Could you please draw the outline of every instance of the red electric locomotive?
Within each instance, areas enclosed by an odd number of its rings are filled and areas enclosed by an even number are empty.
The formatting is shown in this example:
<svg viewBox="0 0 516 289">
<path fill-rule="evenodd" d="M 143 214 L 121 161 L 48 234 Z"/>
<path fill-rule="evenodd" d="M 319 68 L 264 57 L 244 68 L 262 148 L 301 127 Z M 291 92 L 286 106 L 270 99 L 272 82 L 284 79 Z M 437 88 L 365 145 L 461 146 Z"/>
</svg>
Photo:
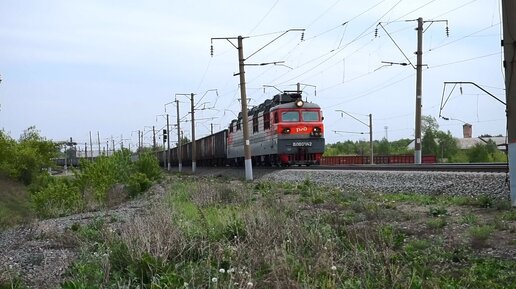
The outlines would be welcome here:
<svg viewBox="0 0 516 289">
<path fill-rule="evenodd" d="M 320 107 L 313 103 L 305 103 L 301 98 L 301 93 L 286 92 L 277 95 L 258 106 L 248 111 L 249 121 L 248 126 L 250 135 L 249 137 L 252 155 L 252 160 L 255 165 L 306 165 L 319 164 L 325 148 L 323 119 Z M 199 166 L 244 165 L 244 148 L 241 112 L 237 118 L 230 123 L 229 128 L 196 140 L 196 161 Z M 182 145 L 181 155 L 182 163 L 189 166 L 192 161 L 192 143 Z M 171 148 L 169 153 L 170 161 L 173 166 L 178 165 L 178 148 Z M 157 156 L 163 164 L 167 154 L 158 151 Z"/>
<path fill-rule="evenodd" d="M 250 142 L 253 162 L 258 165 L 306 165 L 319 164 L 325 148 L 323 118 L 321 110 L 317 104 L 304 102 L 299 92 L 286 92 L 274 96 L 273 99 L 267 100 L 262 104 L 248 111 L 249 121 Z M 242 118 L 240 113 L 238 119 L 233 120 L 228 128 L 227 147 L 227 157 L 230 164 L 243 164 L 244 157 Z"/>
</svg>

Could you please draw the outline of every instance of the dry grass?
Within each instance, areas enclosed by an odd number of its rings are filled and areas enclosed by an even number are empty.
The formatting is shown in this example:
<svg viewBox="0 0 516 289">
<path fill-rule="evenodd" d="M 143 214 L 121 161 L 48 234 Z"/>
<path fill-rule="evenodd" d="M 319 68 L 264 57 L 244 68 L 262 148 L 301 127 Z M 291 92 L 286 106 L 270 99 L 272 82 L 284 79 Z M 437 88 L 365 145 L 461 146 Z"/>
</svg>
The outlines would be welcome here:
<svg viewBox="0 0 516 289">
<path fill-rule="evenodd" d="M 149 215 L 143 216 L 137 216 L 131 223 L 127 223 L 122 226 L 119 232 L 120 241 L 124 243 L 127 247 L 132 259 L 136 260 L 140 259 L 146 254 L 161 260 L 169 260 L 180 259 L 188 247 L 188 241 L 180 229 L 174 223 L 171 219 L 172 215 L 170 209 L 161 206 L 151 208 Z"/>
<path fill-rule="evenodd" d="M 441 288 L 449 286 L 484 287 L 500 288 L 510 283 L 510 277 L 516 265 L 503 259 L 492 261 L 475 254 L 475 245 L 466 241 L 470 238 L 481 239 L 483 232 L 467 234 L 467 228 L 457 232 L 464 225 L 463 218 L 447 216 L 443 226 L 444 212 L 457 212 L 457 208 L 432 210 L 435 204 L 413 208 L 404 201 L 377 202 L 367 195 L 333 191 L 305 182 L 300 186 L 279 185 L 277 192 L 272 184 L 251 185 L 239 182 L 223 182 L 211 179 L 203 179 L 199 182 L 189 179 L 174 179 L 169 199 L 160 206 L 151 208 L 148 214 L 124 225 L 119 232 L 109 234 L 107 246 L 109 264 L 100 259 L 97 263 L 107 280 L 97 280 L 107 286 L 117 284 L 119 289 L 137 286 L 149 288 L 389 288 Z M 462 232 L 464 240 L 457 238 Z"/>
</svg>

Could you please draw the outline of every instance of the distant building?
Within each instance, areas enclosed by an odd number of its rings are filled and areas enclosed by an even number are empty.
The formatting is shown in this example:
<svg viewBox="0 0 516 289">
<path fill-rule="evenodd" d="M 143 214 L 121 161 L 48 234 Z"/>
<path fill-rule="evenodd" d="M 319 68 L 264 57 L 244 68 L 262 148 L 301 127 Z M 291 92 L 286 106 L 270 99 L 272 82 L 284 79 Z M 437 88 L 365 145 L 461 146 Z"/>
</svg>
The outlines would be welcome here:
<svg viewBox="0 0 516 289">
<path fill-rule="evenodd" d="M 472 138 L 472 125 L 468 123 L 465 123 L 463 126 L 463 138 Z"/>
<path fill-rule="evenodd" d="M 474 147 L 477 144 L 486 144 L 490 141 L 493 141 L 497 145 L 498 149 L 502 151 L 506 151 L 508 142 L 508 138 L 506 136 L 484 137 L 485 136 L 473 138 L 472 135 L 473 135 L 472 130 L 472 125 L 466 122 L 463 126 L 463 138 L 454 138 L 457 142 L 459 149 L 464 150 Z M 407 147 L 410 149 L 414 149 L 414 141 L 412 141 Z M 438 139 L 435 140 L 438 142 Z"/>
<path fill-rule="evenodd" d="M 460 149 L 468 149 L 473 147 L 477 144 L 485 144 L 489 142 L 489 140 L 493 141 L 497 146 L 499 150 L 505 151 L 507 146 L 507 137 L 501 136 L 497 136 L 499 137 L 488 137 L 466 138 L 456 138 L 456 140 Z"/>
</svg>

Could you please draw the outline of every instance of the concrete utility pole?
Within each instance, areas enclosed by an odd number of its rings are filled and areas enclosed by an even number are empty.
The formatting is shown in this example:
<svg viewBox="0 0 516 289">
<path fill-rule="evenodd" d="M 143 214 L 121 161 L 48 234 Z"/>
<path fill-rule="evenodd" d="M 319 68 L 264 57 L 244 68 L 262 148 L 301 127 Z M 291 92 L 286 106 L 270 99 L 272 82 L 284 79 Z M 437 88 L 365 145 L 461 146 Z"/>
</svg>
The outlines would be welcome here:
<svg viewBox="0 0 516 289">
<path fill-rule="evenodd" d="M 100 141 L 100 135 L 98 130 L 97 132 L 98 144 L 99 154 L 100 156 L 100 150 L 101 146 Z"/>
<path fill-rule="evenodd" d="M 181 136 L 180 119 L 180 115 L 179 102 L 176 98 L 175 100 L 176 106 L 177 119 L 178 139 L 177 151 L 178 165 L 178 171 L 181 172 L 182 172 L 182 149 Z"/>
<path fill-rule="evenodd" d="M 166 116 L 167 126 L 167 169 L 169 172 L 171 168 L 170 163 L 170 137 L 169 120 L 169 115 L 167 112 Z"/>
<path fill-rule="evenodd" d="M 369 114 L 369 126 L 370 144 L 370 164 L 374 164 L 374 154 L 373 150 L 374 146 L 373 142 L 372 119 L 372 114 Z"/>
<path fill-rule="evenodd" d="M 290 29 L 285 31 L 250 55 L 246 58 L 244 58 L 243 47 L 243 36 L 233 37 L 211 38 L 213 44 L 213 40 L 226 40 L 238 50 L 239 64 L 239 71 L 241 98 L 241 106 L 244 146 L 245 172 L 246 180 L 253 181 L 252 160 L 251 155 L 252 157 L 249 135 L 247 101 L 246 91 L 245 74 L 244 68 L 245 64 L 244 62 L 270 44 L 287 33 L 293 31 L 302 31 L 301 40 L 302 42 L 304 35 L 304 29 Z M 247 64 L 250 65 L 258 65 L 260 66 L 272 64 L 274 65 L 283 63 L 283 60 L 278 62 L 254 64 Z M 231 41 L 237 39 L 237 47 Z M 213 45 L 210 50 L 213 57 Z"/>
<path fill-rule="evenodd" d="M 156 149 L 156 136 L 155 131 L 155 127 L 153 124 L 152 128 L 153 132 L 153 151 L 157 150 Z"/>
<path fill-rule="evenodd" d="M 243 42 L 242 44 L 243 37 L 238 35 L 238 43 L 239 67 L 240 86 L 241 96 L 242 127 L 243 128 L 244 148 L 245 172 L 246 180 L 253 180 L 252 162 L 251 155 L 251 150 L 249 137 L 248 116 L 247 104 L 246 87 L 245 78 L 244 63 Z"/>
<path fill-rule="evenodd" d="M 421 128 L 422 94 L 422 58 L 423 50 L 422 52 L 423 40 L 423 18 L 419 17 L 417 20 L 418 24 L 417 29 L 417 49 L 416 56 L 417 54 L 416 75 L 416 94 L 415 133 L 415 164 L 421 164 L 421 149 Z"/>
<path fill-rule="evenodd" d="M 167 159 L 166 155 L 167 155 L 165 151 L 165 145 L 167 138 L 167 130 L 165 129 L 163 129 L 163 135 L 162 133 L 163 141 L 163 168 L 165 169 L 167 164 L 165 163 L 167 163 L 166 159 Z"/>
<path fill-rule="evenodd" d="M 141 148 L 141 138 L 140 134 L 141 132 L 139 129 L 138 131 L 138 149 L 140 152 Z"/>
<path fill-rule="evenodd" d="M 92 141 L 92 135 L 90 130 L 89 132 L 89 136 L 90 148 L 90 152 L 91 160 L 93 160 L 93 156 Z M 100 155 L 100 150 L 99 153 Z"/>
<path fill-rule="evenodd" d="M 506 95 L 506 105 L 508 138 L 509 174 L 510 181 L 511 203 L 512 207 L 516 207 L 516 88 L 513 86 L 516 85 L 515 64 L 514 60 L 515 60 L 516 39 L 514 37 L 514 33 L 516 30 L 516 3 L 512 0 L 502 0 L 503 34 L 504 59 Z"/>
<path fill-rule="evenodd" d="M 208 92 L 212 91 L 216 92 L 218 97 L 218 89 L 209 89 L 199 99 L 197 104 L 195 104 L 194 99 L 195 94 L 193 93 L 188 94 L 178 93 L 174 94 L 177 96 L 179 95 L 190 96 L 191 107 L 191 111 L 192 135 L 192 141 L 191 139 L 192 147 L 192 173 L 196 173 L 196 163 L 197 153 L 196 144 L 195 121 L 195 110 L 199 110 L 210 109 L 204 107 L 200 109 L 195 108 Z M 177 114 L 178 134 L 180 130 L 179 103 L 176 98 Z M 178 137 L 178 154 L 181 154 L 181 143 L 182 137 Z M 181 158 L 179 155 L 178 160 L 181 165 Z"/>
<path fill-rule="evenodd" d="M 414 141 L 415 147 L 414 164 L 421 164 L 422 153 L 421 146 L 421 124 L 422 102 L 422 70 L 423 62 L 422 64 L 423 48 L 423 25 L 425 22 L 420 16 L 417 20 L 417 49 L 416 53 L 417 58 L 417 62 L 415 67 L 409 59 L 394 40 L 381 23 L 377 24 L 383 29 L 405 57 L 408 63 L 388 62 L 383 61 L 381 62 L 387 64 L 383 66 L 390 66 L 395 64 L 405 66 L 409 64 L 416 69 L 416 98 L 415 121 L 415 136 Z M 430 23 L 439 22 L 446 22 L 446 35 L 448 36 L 449 32 L 447 20 L 429 20 Z"/>
<path fill-rule="evenodd" d="M 192 173 L 195 173 L 196 171 L 196 151 L 195 132 L 195 119 L 194 114 L 195 116 L 194 101 L 194 93 L 191 93 L 191 119 L 192 125 L 191 123 L 192 129 Z"/>
</svg>

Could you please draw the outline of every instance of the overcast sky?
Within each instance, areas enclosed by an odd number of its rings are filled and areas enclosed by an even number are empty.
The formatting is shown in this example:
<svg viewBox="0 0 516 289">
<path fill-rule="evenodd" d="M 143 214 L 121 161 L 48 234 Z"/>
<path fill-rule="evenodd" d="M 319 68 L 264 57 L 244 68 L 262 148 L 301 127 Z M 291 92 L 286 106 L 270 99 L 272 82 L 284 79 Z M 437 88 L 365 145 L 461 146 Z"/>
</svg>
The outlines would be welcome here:
<svg viewBox="0 0 516 289">
<path fill-rule="evenodd" d="M 174 124 L 176 119 L 176 106 L 167 103 L 174 101 L 176 93 L 194 93 L 198 103 L 196 134 L 198 138 L 209 134 L 211 123 L 216 131 L 224 129 L 240 110 L 238 81 L 238 51 L 226 40 L 213 40 L 213 58 L 210 54 L 211 38 L 245 36 L 243 44 L 247 64 L 284 61 L 284 65 L 246 66 L 247 94 L 251 105 L 257 105 L 278 92 L 275 88 L 263 88 L 269 84 L 280 90 L 294 90 L 297 82 L 302 83 L 304 97 L 320 105 L 324 113 L 327 144 L 347 140 L 368 140 L 367 127 L 356 120 L 335 110 L 343 110 L 366 122 L 368 113 L 373 115 L 374 139 L 413 138 L 415 107 L 415 69 L 410 66 L 384 65 L 382 61 L 415 64 L 417 18 L 449 21 L 424 23 L 423 58 L 423 114 L 438 118 L 444 81 L 472 81 L 505 101 L 499 0 L 318 0 L 181 1 L 31 0 L 0 0 L 0 127 L 16 139 L 29 126 L 35 125 L 42 135 L 54 140 L 64 140 L 70 137 L 82 144 L 89 141 L 90 130 L 96 140 L 97 130 L 103 143 L 112 137 L 118 142 L 137 144 L 137 130 L 146 130 L 145 142 L 151 144 L 151 127 L 163 128 L 165 108 Z M 472 123 L 474 136 L 505 134 L 506 121 L 503 105 L 473 86 L 464 85 L 451 93 L 451 86 L 443 93 L 449 100 L 441 113 L 450 121 L 439 119 L 440 129 L 462 137 L 462 122 Z M 188 120 L 189 98 L 179 95 L 181 119 Z M 288 29 L 306 29 L 304 33 L 291 31 L 253 55 L 249 56 Z M 191 123 L 185 121 L 181 126 L 186 136 L 191 137 Z"/>
</svg>

